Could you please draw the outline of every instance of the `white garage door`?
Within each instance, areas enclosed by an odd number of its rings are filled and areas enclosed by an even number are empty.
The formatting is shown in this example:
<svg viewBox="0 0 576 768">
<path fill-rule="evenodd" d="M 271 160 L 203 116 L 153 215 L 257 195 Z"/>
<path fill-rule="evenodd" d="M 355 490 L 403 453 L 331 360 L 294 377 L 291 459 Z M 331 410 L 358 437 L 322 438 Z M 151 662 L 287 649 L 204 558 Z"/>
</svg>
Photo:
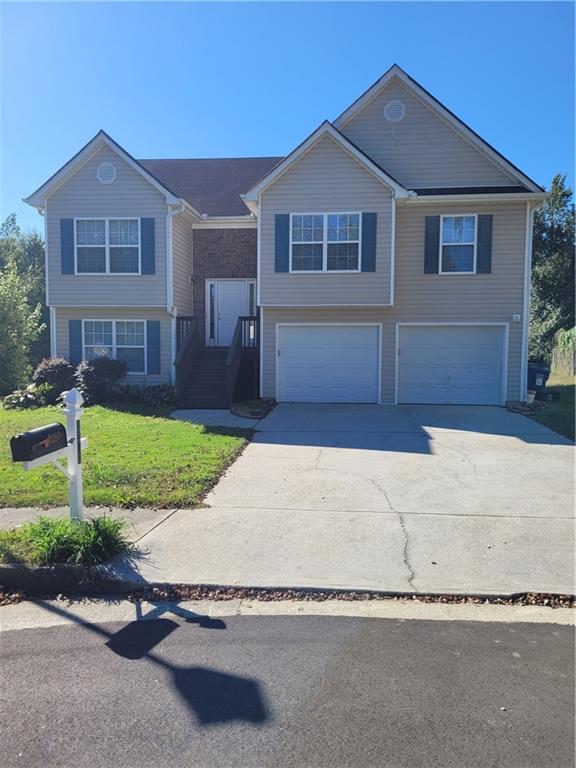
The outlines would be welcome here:
<svg viewBox="0 0 576 768">
<path fill-rule="evenodd" d="M 503 326 L 400 326 L 399 331 L 398 384 L 398 403 L 464 404 L 499 405 L 504 403 L 503 383 L 504 379 L 503 361 L 504 355 L 505 331 Z"/>
<path fill-rule="evenodd" d="M 277 399 L 281 402 L 329 402 L 378 403 L 379 326 L 306 325 L 288 326 L 279 325 L 277 329 Z"/>
</svg>

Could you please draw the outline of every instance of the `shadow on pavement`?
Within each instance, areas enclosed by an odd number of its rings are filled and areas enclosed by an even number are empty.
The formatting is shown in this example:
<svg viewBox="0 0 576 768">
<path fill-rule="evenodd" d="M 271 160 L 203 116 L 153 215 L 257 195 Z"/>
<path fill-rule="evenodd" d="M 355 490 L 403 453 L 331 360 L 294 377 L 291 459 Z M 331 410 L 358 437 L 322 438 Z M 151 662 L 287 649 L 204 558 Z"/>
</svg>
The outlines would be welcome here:
<svg viewBox="0 0 576 768">
<path fill-rule="evenodd" d="M 153 652 L 154 648 L 181 626 L 176 621 L 162 617 L 166 612 L 182 617 L 187 624 L 195 623 L 206 629 L 227 629 L 224 621 L 188 611 L 174 603 L 158 604 L 146 615 L 142 615 L 140 603 L 135 604 L 137 619 L 113 634 L 100 625 L 82 623 L 72 612 L 39 600 L 38 605 L 48 611 L 67 618 L 89 631 L 107 638 L 105 645 L 118 656 L 131 661 L 146 659 L 170 673 L 172 685 L 194 715 L 201 726 L 217 725 L 236 720 L 259 724 L 271 719 L 260 684 L 254 679 L 231 674 L 210 668 L 196 666 L 184 667 L 173 665 Z"/>
</svg>

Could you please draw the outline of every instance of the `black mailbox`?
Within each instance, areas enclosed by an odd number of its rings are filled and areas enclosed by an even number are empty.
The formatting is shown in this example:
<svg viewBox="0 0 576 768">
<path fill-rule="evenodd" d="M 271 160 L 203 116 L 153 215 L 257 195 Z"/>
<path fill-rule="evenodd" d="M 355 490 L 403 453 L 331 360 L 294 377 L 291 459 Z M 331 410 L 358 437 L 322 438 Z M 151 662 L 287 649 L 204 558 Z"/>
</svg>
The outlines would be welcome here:
<svg viewBox="0 0 576 768">
<path fill-rule="evenodd" d="M 13 462 L 25 462 L 32 461 L 46 455 L 67 447 L 67 437 L 65 427 L 59 423 L 55 423 L 24 432 L 11 438 L 10 443 Z"/>
</svg>

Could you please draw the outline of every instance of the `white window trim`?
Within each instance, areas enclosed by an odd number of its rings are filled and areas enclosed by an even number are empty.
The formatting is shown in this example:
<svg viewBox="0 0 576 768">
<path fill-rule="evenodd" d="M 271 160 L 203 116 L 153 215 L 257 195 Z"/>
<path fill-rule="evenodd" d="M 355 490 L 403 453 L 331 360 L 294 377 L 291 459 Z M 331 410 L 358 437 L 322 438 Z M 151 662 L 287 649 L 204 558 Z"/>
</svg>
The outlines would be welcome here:
<svg viewBox="0 0 576 768">
<path fill-rule="evenodd" d="M 87 318 L 82 320 L 82 358 L 86 360 L 85 349 L 85 323 L 90 322 L 108 322 L 112 323 L 112 356 L 116 359 L 117 346 L 116 339 L 117 335 L 116 330 L 116 322 L 141 322 L 144 326 L 144 371 L 128 371 L 127 376 L 136 375 L 138 376 L 147 375 L 147 321 L 140 318 L 122 318 L 118 319 L 104 318 Z M 121 345 L 121 348 L 127 348 L 142 349 L 141 345 Z"/>
<path fill-rule="evenodd" d="M 444 275 L 465 275 L 476 274 L 477 264 L 478 219 L 478 213 L 456 213 L 454 214 L 444 214 L 440 216 L 439 259 L 439 274 Z M 460 246 L 469 245 L 473 245 L 473 267 L 472 271 L 443 271 L 442 267 L 443 257 L 443 246 L 455 245 Z M 463 217 L 474 218 L 474 242 L 460 243 L 443 243 L 443 221 L 447 218 L 465 218 Z"/>
<path fill-rule="evenodd" d="M 294 274 L 355 274 L 361 272 L 362 258 L 362 213 L 358 211 L 337 211 L 339 212 L 315 213 L 301 212 L 290 213 L 289 224 L 290 233 L 289 242 L 289 273 Z M 294 270 L 292 267 L 292 256 L 293 244 L 316 244 L 320 244 L 320 241 L 297 241 L 293 243 L 292 234 L 292 221 L 294 216 L 323 216 L 323 225 L 322 256 L 323 266 L 322 270 Z M 328 244 L 343 243 L 358 243 L 358 267 L 354 270 L 330 270 L 327 268 Z M 327 220 L 330 215 L 357 215 L 359 218 L 359 234 L 358 241 L 329 241 Z"/>
<path fill-rule="evenodd" d="M 137 217 L 123 217 L 81 216 L 74 218 L 74 274 L 84 276 L 138 276 L 142 274 L 141 269 L 141 218 Z M 110 272 L 110 248 L 119 247 L 137 247 L 135 246 L 122 246 L 110 245 L 109 238 L 109 221 L 138 221 L 138 272 Z M 105 221 L 105 245 L 77 245 L 77 221 L 95 221 Z M 104 272 L 79 272 L 77 263 L 78 259 L 78 247 L 87 248 L 105 248 L 105 266 L 106 268 Z"/>
</svg>

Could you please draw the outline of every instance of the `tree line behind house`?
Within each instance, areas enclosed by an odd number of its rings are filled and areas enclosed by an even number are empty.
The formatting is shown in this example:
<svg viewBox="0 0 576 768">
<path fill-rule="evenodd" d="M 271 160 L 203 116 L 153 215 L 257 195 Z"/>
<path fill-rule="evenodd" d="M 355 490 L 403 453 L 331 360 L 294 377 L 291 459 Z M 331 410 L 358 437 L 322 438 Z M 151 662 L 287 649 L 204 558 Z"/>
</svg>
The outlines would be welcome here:
<svg viewBox="0 0 576 768">
<path fill-rule="evenodd" d="M 565 176 L 558 174 L 552 180 L 544 206 L 535 215 L 534 222 L 529 349 L 530 359 L 566 365 L 571 361 L 573 372 L 576 343 L 574 290 L 575 274 L 575 212 L 572 190 L 566 186 Z M 35 232 L 22 232 L 14 214 L 10 214 L 0 227 L 0 364 L 0 397 L 29 385 L 33 371 L 50 354 L 49 313 L 46 304 L 44 250 L 43 238 Z M 170 393 L 164 390 L 157 396 L 170 399 Z"/>
</svg>

